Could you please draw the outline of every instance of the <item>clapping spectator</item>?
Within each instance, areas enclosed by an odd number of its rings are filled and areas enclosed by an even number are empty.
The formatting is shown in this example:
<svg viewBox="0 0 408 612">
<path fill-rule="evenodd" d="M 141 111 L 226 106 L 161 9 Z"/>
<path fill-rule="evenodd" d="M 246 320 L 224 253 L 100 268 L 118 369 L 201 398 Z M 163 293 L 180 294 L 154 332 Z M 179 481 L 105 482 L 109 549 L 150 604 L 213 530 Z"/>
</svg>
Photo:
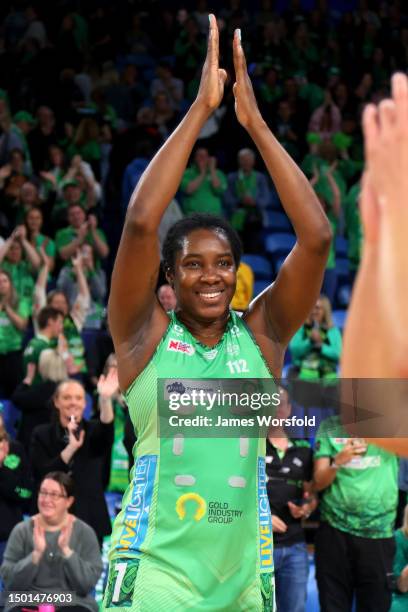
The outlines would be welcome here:
<svg viewBox="0 0 408 612">
<path fill-rule="evenodd" d="M 328 89 L 325 94 L 325 98 L 324 103 L 315 110 L 312 115 L 309 124 L 309 131 L 318 134 L 323 140 L 328 139 L 335 133 L 340 131 L 341 127 L 341 114 L 339 108 L 334 103 L 330 92 Z"/>
<path fill-rule="evenodd" d="M 23 513 L 27 508 L 27 502 L 31 496 L 31 485 L 29 475 L 29 468 L 25 452 L 20 443 L 16 441 L 11 440 L 5 429 L 3 419 L 0 415 L 0 565 L 1 565 L 8 538 L 15 525 L 23 520 Z"/>
<path fill-rule="evenodd" d="M 195 151 L 193 164 L 186 169 L 183 175 L 180 188 L 183 193 L 183 209 L 186 214 L 197 212 L 207 212 L 215 214 L 222 215 L 222 196 L 227 188 L 227 180 L 223 172 L 217 169 L 217 161 L 215 157 L 210 157 L 208 150 L 202 147 L 198 147 Z"/>
<path fill-rule="evenodd" d="M 41 261 L 40 257 L 36 250 L 27 239 L 27 232 L 25 226 L 18 226 L 4 243 L 0 247 L 0 264 L 4 270 L 8 272 L 13 282 L 14 287 L 20 297 L 31 301 L 34 284 L 33 273 L 39 269 Z"/>
<path fill-rule="evenodd" d="M 53 240 L 47 236 L 41 233 L 43 225 L 43 211 L 38 207 L 32 207 L 26 212 L 25 219 L 26 236 L 29 243 L 36 251 L 41 258 L 41 254 L 40 249 L 43 248 L 48 259 L 50 271 L 51 273 L 53 271 L 55 263 L 55 244 Z"/>
<path fill-rule="evenodd" d="M 104 305 L 107 289 L 106 275 L 104 270 L 95 264 L 94 252 L 91 245 L 85 243 L 78 251 L 76 255 L 72 260 L 74 268 L 80 266 L 86 278 L 91 299 L 85 324 L 87 328 L 91 327 L 98 328 L 100 327 L 103 314 Z M 78 296 L 79 290 L 78 277 L 69 266 L 64 266 L 61 270 L 57 282 L 57 288 L 66 295 L 70 304 L 74 304 Z"/>
<path fill-rule="evenodd" d="M 228 189 L 225 194 L 225 203 L 232 217 L 232 225 L 240 232 L 245 252 L 253 253 L 259 250 L 260 238 L 259 234 L 262 229 L 262 210 L 268 206 L 270 199 L 270 193 L 266 176 L 262 173 L 255 170 L 255 153 L 250 149 L 241 149 L 238 154 L 238 171 L 228 174 Z"/>
<path fill-rule="evenodd" d="M 6 271 L 0 269 L 0 392 L 2 397 L 9 397 L 23 377 L 22 350 L 23 340 L 29 317 L 31 313 L 31 303 L 23 298 L 19 298 L 10 276 Z"/>
<path fill-rule="evenodd" d="M 300 379 L 307 380 L 335 379 L 337 375 L 337 369 L 341 355 L 342 341 L 340 330 L 333 325 L 330 302 L 326 296 L 321 295 L 316 304 L 310 316 L 303 326 L 296 332 L 289 345 L 296 373 Z"/>
<path fill-rule="evenodd" d="M 38 485 L 49 471 L 59 470 L 72 475 L 75 483 L 75 514 L 94 528 L 101 543 L 104 536 L 110 533 L 111 525 L 104 495 L 103 469 L 106 453 L 110 451 L 113 441 L 113 423 L 114 417 L 111 400 L 112 380 L 109 376 L 107 380 L 101 379 L 99 385 L 99 418 L 86 421 L 83 417 L 86 404 L 85 390 L 79 382 L 74 380 L 64 381 L 58 385 L 54 396 L 55 416 L 54 422 L 40 426 L 34 429 L 31 442 L 31 462 L 35 481 Z"/>
<path fill-rule="evenodd" d="M 71 204 L 68 209 L 68 226 L 58 231 L 55 238 L 56 246 L 59 257 L 67 263 L 85 243 L 90 245 L 93 250 L 95 265 L 99 268 L 101 259 L 105 259 L 109 255 L 109 250 L 106 237 L 103 231 L 97 227 L 97 219 L 95 215 L 91 214 L 87 218 L 85 212 L 79 204 Z"/>
<path fill-rule="evenodd" d="M 28 590 L 32 593 L 54 593 L 69 592 L 73 598 L 75 610 L 97 612 L 98 606 L 92 593 L 102 571 L 102 560 L 94 530 L 70 511 L 75 500 L 74 493 L 74 483 L 69 475 L 60 471 L 54 471 L 45 475 L 40 484 L 38 495 L 38 513 L 29 520 L 17 524 L 10 535 L 1 569 L 1 575 L 8 590 Z M 9 604 L 5 610 L 10 610 L 14 607 Z"/>
<path fill-rule="evenodd" d="M 173 288 L 168 284 L 164 284 L 159 287 L 157 292 L 157 296 L 160 303 L 165 311 L 168 312 L 176 309 L 176 296 Z"/>
</svg>

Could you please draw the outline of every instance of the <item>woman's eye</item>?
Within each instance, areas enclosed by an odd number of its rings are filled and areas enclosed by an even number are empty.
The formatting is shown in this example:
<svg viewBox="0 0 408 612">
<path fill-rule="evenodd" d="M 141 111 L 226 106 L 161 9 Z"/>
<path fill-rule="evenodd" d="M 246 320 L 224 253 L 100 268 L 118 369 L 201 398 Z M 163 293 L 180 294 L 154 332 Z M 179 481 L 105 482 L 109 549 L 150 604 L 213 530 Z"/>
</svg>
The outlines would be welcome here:
<svg viewBox="0 0 408 612">
<path fill-rule="evenodd" d="M 224 267 L 228 267 L 230 266 L 230 262 L 227 260 L 222 260 L 219 262 L 220 266 Z"/>
<path fill-rule="evenodd" d="M 187 262 L 186 266 L 191 268 L 195 268 L 199 266 L 199 262 L 195 261 L 189 261 L 191 262 Z"/>
</svg>

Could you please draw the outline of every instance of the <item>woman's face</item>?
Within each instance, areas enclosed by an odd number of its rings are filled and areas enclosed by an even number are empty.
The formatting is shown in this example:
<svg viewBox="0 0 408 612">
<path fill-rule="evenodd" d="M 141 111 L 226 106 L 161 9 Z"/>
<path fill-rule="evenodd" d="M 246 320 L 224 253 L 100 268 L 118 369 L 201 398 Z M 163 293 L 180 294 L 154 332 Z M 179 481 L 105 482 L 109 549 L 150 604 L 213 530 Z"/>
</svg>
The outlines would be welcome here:
<svg viewBox="0 0 408 612">
<path fill-rule="evenodd" d="M 11 245 L 9 249 L 6 257 L 9 262 L 14 263 L 19 263 L 22 259 L 22 248 L 20 243 L 15 240 L 14 240 Z"/>
<path fill-rule="evenodd" d="M 40 486 L 38 497 L 38 507 L 40 515 L 46 524 L 53 525 L 57 525 L 63 522 L 69 508 L 72 504 L 73 498 L 68 496 L 63 486 L 59 483 L 52 479 L 44 479 Z"/>
<path fill-rule="evenodd" d="M 41 230 L 42 226 L 42 215 L 40 211 L 38 210 L 33 209 L 28 212 L 28 213 L 26 217 L 26 225 L 29 231 L 32 232 L 38 232 Z"/>
<path fill-rule="evenodd" d="M 11 284 L 10 280 L 6 274 L 0 273 L 0 296 L 7 296 L 10 292 L 11 288 Z"/>
<path fill-rule="evenodd" d="M 55 293 L 50 302 L 49 305 L 54 308 L 60 310 L 63 314 L 65 317 L 68 313 L 69 309 L 68 302 L 66 296 L 62 293 Z"/>
<path fill-rule="evenodd" d="M 15 151 L 11 156 L 10 163 L 12 170 L 17 173 L 22 174 L 23 172 L 24 163 L 24 159 L 22 155 L 17 151 Z"/>
<path fill-rule="evenodd" d="M 225 234 L 221 231 L 205 229 L 196 229 L 184 238 L 182 249 L 177 253 L 175 263 L 175 274 L 169 274 L 169 280 L 173 283 L 177 299 L 178 309 L 188 313 L 198 321 L 209 322 L 223 316 L 229 308 L 236 286 L 236 269 L 231 246 Z"/>
<path fill-rule="evenodd" d="M 312 320 L 318 323 L 318 324 L 322 324 L 324 320 L 324 316 L 325 316 L 323 305 L 321 301 L 322 300 L 318 300 L 312 312 Z"/>
<path fill-rule="evenodd" d="M 50 160 L 53 166 L 58 167 L 62 166 L 63 164 L 63 154 L 62 150 L 58 147 L 51 147 L 50 150 Z"/>
</svg>

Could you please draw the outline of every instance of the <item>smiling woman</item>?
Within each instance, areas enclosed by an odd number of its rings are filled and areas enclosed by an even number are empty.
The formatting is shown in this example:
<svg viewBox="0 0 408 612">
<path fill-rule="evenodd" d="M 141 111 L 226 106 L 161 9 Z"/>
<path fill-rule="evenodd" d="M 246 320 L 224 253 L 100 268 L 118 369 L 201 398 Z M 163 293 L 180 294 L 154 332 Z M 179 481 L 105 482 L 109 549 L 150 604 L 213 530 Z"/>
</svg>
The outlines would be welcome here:
<svg viewBox="0 0 408 612">
<path fill-rule="evenodd" d="M 236 80 L 234 90 L 237 119 L 253 139 L 272 177 L 298 238 L 297 243 L 274 283 L 255 300 L 241 318 L 229 308 L 235 289 L 241 248 L 238 237 L 224 220 L 204 213 L 182 220 L 170 229 L 163 250 L 167 280 L 174 289 L 177 301 L 175 310 L 166 314 L 154 294 L 160 266 L 158 230 L 161 219 L 179 186 L 190 155 L 201 128 L 222 101 L 226 72 L 218 67 L 218 30 L 215 17 L 211 15 L 208 47 L 198 95 L 182 122 L 151 161 L 131 198 L 113 272 L 109 308 L 109 322 L 118 361 L 118 376 L 138 438 L 134 450 L 136 466 L 113 529 L 109 576 L 103 608 L 117 611 L 174 612 L 183 610 L 272 612 L 274 608 L 272 528 L 265 483 L 265 440 L 261 438 L 159 438 L 157 431 L 157 383 L 159 378 L 217 379 L 222 378 L 270 378 L 280 376 L 286 346 L 313 306 L 320 289 L 331 237 L 329 224 L 305 176 L 278 143 L 260 115 L 247 72 L 239 31 L 234 32 L 233 51 Z M 216 502 L 231 510 L 231 522 L 212 521 L 208 510 Z"/>
</svg>

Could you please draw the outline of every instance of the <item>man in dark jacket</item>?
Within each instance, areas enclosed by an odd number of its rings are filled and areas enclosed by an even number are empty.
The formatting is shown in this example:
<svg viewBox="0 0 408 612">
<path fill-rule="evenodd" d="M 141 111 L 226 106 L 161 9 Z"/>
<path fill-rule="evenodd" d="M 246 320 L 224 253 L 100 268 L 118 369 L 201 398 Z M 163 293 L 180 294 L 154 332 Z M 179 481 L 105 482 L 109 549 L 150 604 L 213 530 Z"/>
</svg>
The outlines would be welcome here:
<svg viewBox="0 0 408 612">
<path fill-rule="evenodd" d="M 111 448 L 113 441 L 113 413 L 110 390 L 107 386 L 99 388 L 100 419 L 87 421 L 82 419 L 86 403 L 84 387 L 77 381 L 70 380 L 59 383 L 54 398 L 54 404 L 58 414 L 54 422 L 36 427 L 33 432 L 30 451 L 33 474 L 37 487 L 44 476 L 50 471 L 65 471 L 73 477 L 75 484 L 75 515 L 93 527 L 101 544 L 104 536 L 109 534 L 111 530 L 110 518 L 104 496 L 103 476 L 103 463 L 107 448 Z"/>
</svg>

